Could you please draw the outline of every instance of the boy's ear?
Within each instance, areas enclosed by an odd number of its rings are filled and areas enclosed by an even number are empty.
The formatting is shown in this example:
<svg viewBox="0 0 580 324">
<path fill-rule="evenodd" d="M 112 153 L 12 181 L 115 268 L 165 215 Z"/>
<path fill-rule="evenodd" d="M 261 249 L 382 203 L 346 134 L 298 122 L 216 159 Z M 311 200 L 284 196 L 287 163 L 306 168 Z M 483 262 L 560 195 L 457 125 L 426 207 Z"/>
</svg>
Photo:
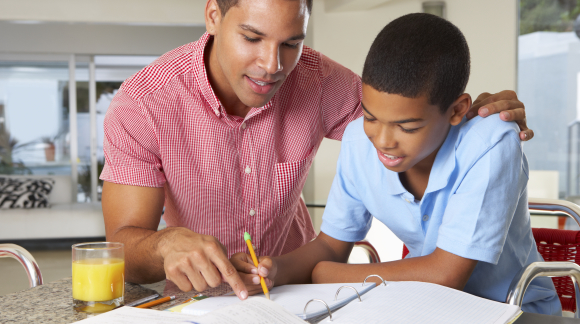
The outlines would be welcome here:
<svg viewBox="0 0 580 324">
<path fill-rule="evenodd" d="M 471 95 L 465 93 L 460 96 L 454 101 L 449 109 L 451 113 L 450 120 L 450 124 L 454 126 L 459 124 L 465 115 L 471 107 L 472 103 Z"/>
<path fill-rule="evenodd" d="M 205 13 L 205 19 L 206 29 L 209 34 L 215 36 L 217 30 L 221 21 L 222 15 L 221 17 L 221 12 L 218 5 L 216 0 L 210 0 L 206 2 Z"/>
</svg>

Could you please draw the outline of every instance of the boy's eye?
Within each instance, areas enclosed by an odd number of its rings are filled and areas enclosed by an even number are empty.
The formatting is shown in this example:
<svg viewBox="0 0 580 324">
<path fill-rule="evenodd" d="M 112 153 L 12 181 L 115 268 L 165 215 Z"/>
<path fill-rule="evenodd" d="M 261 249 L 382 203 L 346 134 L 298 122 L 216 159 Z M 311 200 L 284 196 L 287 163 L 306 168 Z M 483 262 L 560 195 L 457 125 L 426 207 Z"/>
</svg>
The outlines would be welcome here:
<svg viewBox="0 0 580 324">
<path fill-rule="evenodd" d="M 401 126 L 399 126 L 403 132 L 408 133 L 414 133 L 421 128 L 408 129 Z"/>
<path fill-rule="evenodd" d="M 243 35 L 244 39 L 249 42 L 251 43 L 255 43 L 259 41 L 259 39 L 257 38 L 251 38 L 245 35 Z"/>
</svg>

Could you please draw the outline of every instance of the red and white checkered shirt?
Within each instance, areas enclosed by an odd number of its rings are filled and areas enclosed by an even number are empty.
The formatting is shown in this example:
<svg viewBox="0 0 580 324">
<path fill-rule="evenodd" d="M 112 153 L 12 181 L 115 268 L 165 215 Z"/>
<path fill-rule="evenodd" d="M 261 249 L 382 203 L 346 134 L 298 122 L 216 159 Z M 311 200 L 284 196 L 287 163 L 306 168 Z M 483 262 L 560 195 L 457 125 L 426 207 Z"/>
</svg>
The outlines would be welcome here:
<svg viewBox="0 0 580 324">
<path fill-rule="evenodd" d="M 206 33 L 197 41 L 170 51 L 124 82 L 111 104 L 104 122 L 106 163 L 100 178 L 105 181 L 128 185 L 165 188 L 165 220 L 168 226 L 182 226 L 199 233 L 215 236 L 228 249 L 228 256 L 247 250 L 243 237 L 244 230 L 249 232 L 260 255 L 275 256 L 289 252 L 309 242 L 315 235 L 309 214 L 300 196 L 310 167 L 323 137 L 340 140 L 347 124 L 362 115 L 360 106 L 361 86 L 360 76 L 306 46 L 297 65 L 268 104 L 260 108 L 252 108 L 245 118 L 228 115 L 210 85 L 203 60 L 203 52 L 210 36 Z"/>
</svg>

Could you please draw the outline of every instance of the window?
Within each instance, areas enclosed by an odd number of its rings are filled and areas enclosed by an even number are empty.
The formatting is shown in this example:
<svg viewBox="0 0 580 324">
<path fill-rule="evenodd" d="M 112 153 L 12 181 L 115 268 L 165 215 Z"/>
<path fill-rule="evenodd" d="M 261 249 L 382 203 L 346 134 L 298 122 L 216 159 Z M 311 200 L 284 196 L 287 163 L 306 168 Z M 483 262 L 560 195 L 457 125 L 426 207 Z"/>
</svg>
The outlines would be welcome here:
<svg viewBox="0 0 580 324">
<path fill-rule="evenodd" d="M 529 126 L 536 132 L 533 140 L 524 144 L 524 150 L 527 156 L 531 172 L 528 188 L 530 197 L 567 199 L 580 204 L 580 55 L 580 31 L 574 31 L 580 23 L 580 0 L 519 0 L 518 75 L 518 93 L 520 100 L 525 103 Z"/>
</svg>

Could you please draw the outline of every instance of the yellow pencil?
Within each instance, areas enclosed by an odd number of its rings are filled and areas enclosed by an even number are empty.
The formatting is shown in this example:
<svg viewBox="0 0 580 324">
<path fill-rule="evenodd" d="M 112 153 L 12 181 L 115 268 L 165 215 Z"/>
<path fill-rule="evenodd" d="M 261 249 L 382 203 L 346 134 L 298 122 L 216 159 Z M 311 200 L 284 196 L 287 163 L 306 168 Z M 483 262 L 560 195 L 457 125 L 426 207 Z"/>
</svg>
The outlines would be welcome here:
<svg viewBox="0 0 580 324">
<path fill-rule="evenodd" d="M 244 239 L 246 242 L 252 258 L 253 262 L 256 267 L 258 267 L 258 261 L 251 241 L 251 237 L 249 233 L 245 232 L 244 235 Z M 265 282 L 264 278 L 260 276 L 260 282 L 263 289 L 264 293 L 269 300 L 270 296 L 269 291 Z"/>
<path fill-rule="evenodd" d="M 138 308 L 147 308 L 151 307 L 164 303 L 168 301 L 174 300 L 177 297 L 175 296 L 168 296 L 143 304 L 135 307 Z"/>
</svg>

